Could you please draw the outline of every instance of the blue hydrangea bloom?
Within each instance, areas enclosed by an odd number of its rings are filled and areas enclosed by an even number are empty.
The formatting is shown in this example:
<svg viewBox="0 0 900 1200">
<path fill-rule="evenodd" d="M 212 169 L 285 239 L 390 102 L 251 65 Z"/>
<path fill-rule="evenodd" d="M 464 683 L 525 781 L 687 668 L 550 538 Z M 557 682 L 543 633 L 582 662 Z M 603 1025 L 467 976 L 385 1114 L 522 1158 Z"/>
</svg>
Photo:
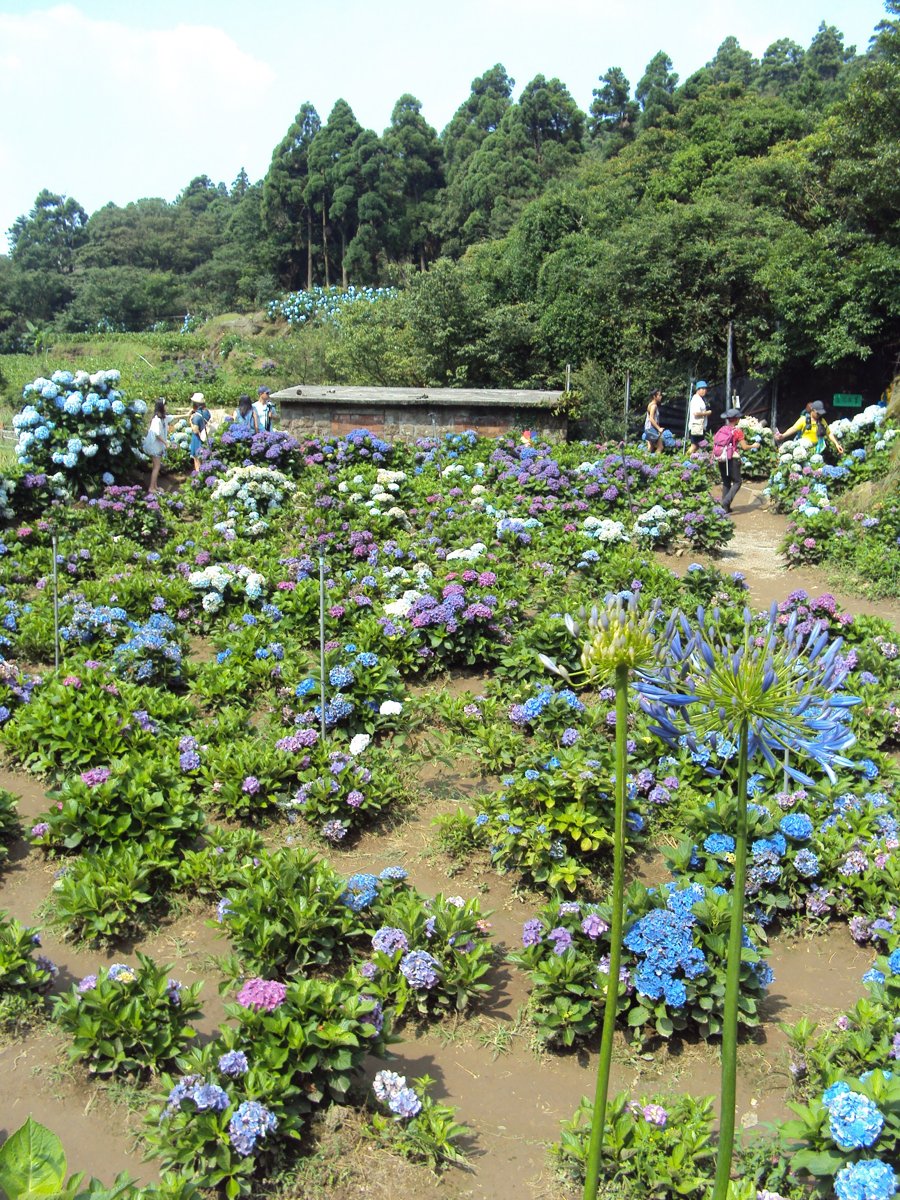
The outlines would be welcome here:
<svg viewBox="0 0 900 1200">
<path fill-rule="evenodd" d="M 839 1200 L 888 1200 L 895 1195 L 898 1184 L 898 1179 L 892 1167 L 887 1163 L 879 1159 L 866 1159 L 846 1165 L 835 1177 L 835 1193 Z"/>
<path fill-rule="evenodd" d="M 867 1146 L 874 1146 L 884 1127 L 884 1114 L 874 1101 L 856 1092 L 847 1091 L 835 1096 L 827 1106 L 829 1117 L 828 1127 L 834 1141 L 843 1150 L 862 1150 Z"/>
<path fill-rule="evenodd" d="M 805 878 L 814 878 L 818 876 L 820 868 L 817 856 L 812 852 L 807 849 L 801 849 L 796 855 L 794 859 L 794 866 L 798 874 Z"/>
<path fill-rule="evenodd" d="M 708 836 L 704 841 L 703 845 L 705 850 L 709 853 L 715 855 L 733 853 L 735 849 L 735 839 L 729 835 L 722 833 L 715 833 Z"/>
</svg>

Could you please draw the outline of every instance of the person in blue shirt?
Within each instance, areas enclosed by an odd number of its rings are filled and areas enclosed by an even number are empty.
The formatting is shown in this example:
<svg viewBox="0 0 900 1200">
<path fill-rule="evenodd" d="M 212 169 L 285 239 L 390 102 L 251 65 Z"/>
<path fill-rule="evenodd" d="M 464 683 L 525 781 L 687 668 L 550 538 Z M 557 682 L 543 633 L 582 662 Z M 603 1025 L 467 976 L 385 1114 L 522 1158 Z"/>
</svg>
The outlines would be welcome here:
<svg viewBox="0 0 900 1200">
<path fill-rule="evenodd" d="M 238 405 L 233 417 L 233 423 L 236 425 L 244 425 L 249 427 L 254 433 L 258 433 L 260 428 L 257 414 L 249 396 L 245 394 L 239 397 Z"/>
<path fill-rule="evenodd" d="M 195 393 L 191 402 L 192 409 L 189 420 L 191 435 L 189 451 L 193 461 L 195 471 L 200 472 L 200 454 L 202 446 L 206 443 L 208 438 L 209 412 L 205 407 L 204 397 L 199 393 Z"/>
</svg>

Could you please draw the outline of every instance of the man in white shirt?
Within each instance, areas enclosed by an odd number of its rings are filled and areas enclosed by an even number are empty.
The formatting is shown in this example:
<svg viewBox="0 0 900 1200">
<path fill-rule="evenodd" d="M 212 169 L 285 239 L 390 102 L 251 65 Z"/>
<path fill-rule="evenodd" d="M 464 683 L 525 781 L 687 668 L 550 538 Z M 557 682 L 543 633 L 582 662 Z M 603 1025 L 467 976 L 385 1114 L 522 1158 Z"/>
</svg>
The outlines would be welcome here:
<svg viewBox="0 0 900 1200">
<path fill-rule="evenodd" d="M 271 402 L 270 397 L 270 390 L 267 386 L 263 385 L 258 388 L 258 400 L 252 405 L 257 416 L 259 429 L 269 431 L 272 429 L 272 415 L 274 411 L 274 406 Z"/>
<path fill-rule="evenodd" d="M 700 445 L 705 433 L 707 420 L 711 414 L 711 410 L 707 407 L 706 396 L 708 385 L 706 381 L 700 379 L 696 385 L 695 391 L 690 401 L 689 412 L 689 434 L 692 445 L 696 447 Z"/>
</svg>

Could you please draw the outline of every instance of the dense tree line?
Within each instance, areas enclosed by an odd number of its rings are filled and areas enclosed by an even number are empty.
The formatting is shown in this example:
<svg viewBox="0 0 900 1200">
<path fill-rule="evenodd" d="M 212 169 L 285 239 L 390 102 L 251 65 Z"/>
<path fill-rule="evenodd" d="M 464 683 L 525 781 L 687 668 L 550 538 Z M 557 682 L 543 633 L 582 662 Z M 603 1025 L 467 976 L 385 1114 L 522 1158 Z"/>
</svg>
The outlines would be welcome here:
<svg viewBox="0 0 900 1200">
<path fill-rule="evenodd" d="M 555 382 L 570 361 L 598 395 L 625 363 L 641 378 L 661 363 L 678 376 L 719 357 L 726 321 L 737 323 L 741 364 L 760 372 L 885 360 L 895 353 L 898 286 L 897 228 L 900 130 L 898 0 L 892 0 L 867 53 L 860 55 L 824 22 L 807 48 L 780 38 L 757 60 L 729 36 L 707 65 L 681 83 L 666 52 L 655 53 L 634 88 L 617 65 L 600 75 L 589 113 L 582 112 L 561 80 L 535 76 L 513 100 L 515 83 L 499 63 L 483 73 L 440 136 L 426 121 L 415 96 L 401 95 L 382 136 L 360 126 L 349 104 L 340 99 L 324 122 L 311 103 L 304 104 L 274 152 L 266 178 L 253 184 L 243 170 L 230 187 L 197 176 L 172 203 L 149 198 L 87 214 L 74 199 L 43 192 L 11 231 L 11 254 L 0 260 L 0 340 L 14 341 L 30 323 L 81 331 L 101 324 L 140 329 L 187 309 L 208 312 L 255 308 L 279 291 L 331 285 L 399 283 L 400 296 L 366 317 L 346 317 L 345 371 L 363 380 L 389 374 L 427 381 L 487 383 Z"/>
</svg>

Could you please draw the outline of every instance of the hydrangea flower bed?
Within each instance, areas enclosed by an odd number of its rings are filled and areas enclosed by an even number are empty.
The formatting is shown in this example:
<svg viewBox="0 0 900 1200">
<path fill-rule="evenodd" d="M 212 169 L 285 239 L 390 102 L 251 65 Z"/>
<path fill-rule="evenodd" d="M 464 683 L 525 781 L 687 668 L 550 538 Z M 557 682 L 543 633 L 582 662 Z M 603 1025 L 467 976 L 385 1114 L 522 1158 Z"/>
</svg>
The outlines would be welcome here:
<svg viewBox="0 0 900 1200">
<path fill-rule="evenodd" d="M 31 840 L 54 864 L 52 913 L 71 934 L 115 946 L 139 933 L 179 895 L 198 899 L 222 937 L 231 989 L 230 1021 L 207 1047 L 187 1047 L 172 1013 L 186 993 L 143 963 L 132 979 L 102 971 L 68 1002 L 74 1023 L 102 1002 L 104 1022 L 115 1023 L 123 988 L 146 976 L 157 990 L 154 1021 L 172 1052 L 133 1069 L 157 1076 L 154 1148 L 164 1164 L 238 1196 L 286 1155 L 317 1108 L 346 1098 L 365 1061 L 405 1022 L 475 1009 L 491 991 L 490 916 L 471 895 L 420 895 L 397 866 L 375 872 L 342 870 L 339 860 L 367 831 L 378 835 L 417 795 L 413 758 L 436 727 L 454 754 L 474 757 L 486 780 L 473 808 L 441 817 L 440 841 L 531 890 L 514 962 L 532 984 L 529 1018 L 548 1048 L 593 1044 L 603 1012 L 611 943 L 607 887 L 613 837 L 615 692 L 576 681 L 583 660 L 565 618 L 612 592 L 646 615 L 661 602 L 660 632 L 676 609 L 686 615 L 669 639 L 702 654 L 698 605 L 715 612 L 725 636 L 805 640 L 802 663 L 830 654 L 835 697 L 815 714 L 835 751 L 826 767 L 761 752 L 746 785 L 752 833 L 742 967 L 742 1025 L 756 1025 L 771 977 L 765 940 L 783 930 L 843 926 L 876 956 L 870 986 L 881 1009 L 878 1060 L 847 1060 L 845 1084 L 795 1139 L 815 1154 L 827 1135 L 836 1194 L 887 1185 L 896 1110 L 864 1072 L 890 1070 L 898 1015 L 900 815 L 892 750 L 900 746 L 900 638 L 886 622 L 844 614 L 832 597 L 792 593 L 772 616 L 744 611 L 745 581 L 694 563 L 680 580 L 652 556 L 657 548 L 716 550 L 733 529 L 709 493 L 714 474 L 704 455 L 660 457 L 594 445 L 528 445 L 465 434 L 395 446 L 364 430 L 328 440 L 223 434 L 197 479 L 153 505 L 118 481 L 83 501 L 56 504 L 31 467 L 3 484 L 0 740 L 12 761 L 47 778 L 51 801 L 31 827 Z M 724 729 L 675 731 L 651 705 L 633 705 L 627 720 L 627 845 L 630 854 L 667 840 L 671 881 L 630 890 L 616 1012 L 621 1030 L 651 1050 L 663 1039 L 718 1036 L 722 1014 L 724 939 L 732 904 L 735 739 Z M 382 1071 L 374 1088 L 381 1128 L 434 1138 L 444 1119 L 421 1082 Z M 53 670 L 50 536 L 60 537 L 62 667 Z M 647 1143 L 666 1132 L 665 1106 L 654 1100 L 618 1113 Z M 490 674 L 477 693 L 459 696 L 428 686 L 458 667 Z M 324 672 L 319 661 L 319 560 L 324 576 Z M 19 964 L 28 988 L 39 994 L 48 970 Z M 549 658 L 572 676 L 564 683 L 546 670 Z M 841 1081 L 818 1073 L 821 1094 Z M 261 825 L 282 844 L 265 850 Z M 873 1022 L 859 1013 L 847 1019 L 857 1030 Z M 51 498 L 35 516 L 35 492 Z"/>
</svg>

